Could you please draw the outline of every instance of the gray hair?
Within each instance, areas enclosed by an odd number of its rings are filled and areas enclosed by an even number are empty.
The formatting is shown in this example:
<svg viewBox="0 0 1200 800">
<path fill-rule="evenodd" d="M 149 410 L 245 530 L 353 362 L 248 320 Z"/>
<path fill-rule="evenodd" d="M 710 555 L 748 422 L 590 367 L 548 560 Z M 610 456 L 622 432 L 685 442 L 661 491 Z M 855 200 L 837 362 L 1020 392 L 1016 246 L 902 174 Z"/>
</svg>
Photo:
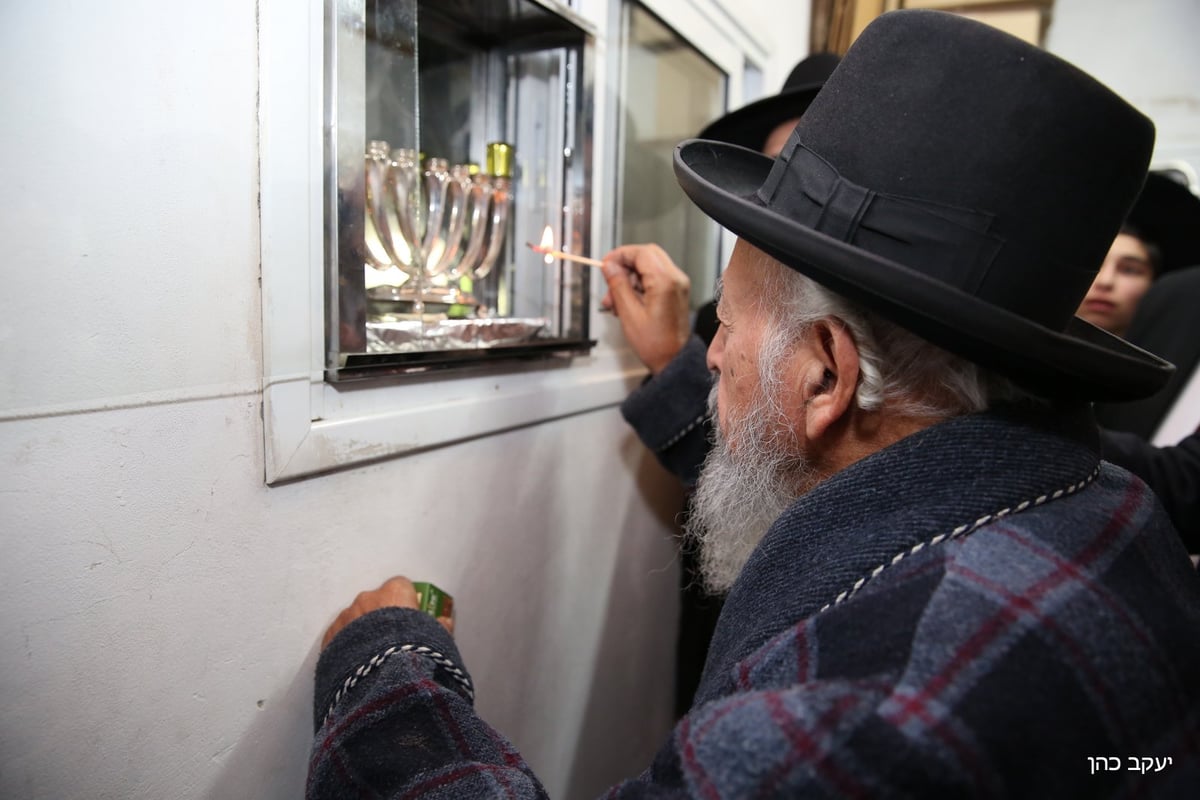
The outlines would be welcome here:
<svg viewBox="0 0 1200 800">
<path fill-rule="evenodd" d="M 777 368 L 787 350 L 808 327 L 819 320 L 833 318 L 844 324 L 855 341 L 860 361 L 860 377 L 855 396 L 858 407 L 865 410 L 887 409 L 907 415 L 931 418 L 945 418 L 980 411 L 1002 402 L 1046 402 L 1001 376 L 941 348 L 824 287 L 795 270 L 783 266 L 766 254 L 760 254 L 772 267 L 763 271 L 769 277 L 760 297 L 771 299 L 762 306 L 773 320 L 760 353 L 760 374 L 766 389 L 775 389 L 780 379 Z"/>
</svg>

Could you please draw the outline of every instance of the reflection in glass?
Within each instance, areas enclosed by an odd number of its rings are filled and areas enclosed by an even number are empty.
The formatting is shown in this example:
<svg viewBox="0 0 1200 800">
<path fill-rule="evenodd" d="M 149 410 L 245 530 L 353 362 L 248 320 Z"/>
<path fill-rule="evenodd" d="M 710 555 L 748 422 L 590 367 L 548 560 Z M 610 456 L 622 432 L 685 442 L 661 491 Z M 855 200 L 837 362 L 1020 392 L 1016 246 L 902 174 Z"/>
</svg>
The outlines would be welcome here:
<svg viewBox="0 0 1200 800">
<path fill-rule="evenodd" d="M 477 172 L 471 175 L 471 166 L 466 166 L 467 176 L 464 182 L 465 190 L 465 206 L 462 239 L 459 244 L 460 257 L 452 261 L 447 272 L 449 280 L 456 280 L 473 275 L 472 271 L 486 251 L 486 235 L 491 204 L 492 186 L 488 176 Z"/>
<path fill-rule="evenodd" d="M 624 9 L 624 32 L 622 94 L 625 102 L 621 118 L 618 210 L 618 242 L 657 242 L 690 277 L 696 288 L 691 301 L 696 305 L 706 302 L 719 271 L 719 226 L 685 198 L 673 175 L 672 152 L 678 142 L 692 137 L 724 111 L 727 76 L 678 35 L 641 6 L 628 2 Z"/>
<path fill-rule="evenodd" d="M 372 140 L 368 145 L 365 157 L 365 249 L 368 264 L 378 270 L 386 270 L 394 266 L 403 269 L 411 267 L 409 250 L 402 237 L 397 240 L 393 237 L 399 226 L 389 192 L 389 174 L 391 167 L 390 148 L 386 141 Z"/>
<path fill-rule="evenodd" d="M 513 158 L 513 149 L 511 145 L 501 142 L 495 142 L 488 145 L 486 162 L 491 191 L 490 220 L 487 237 L 488 242 L 487 249 L 481 262 L 471 268 L 472 277 L 478 279 L 486 277 L 493 269 L 503 249 L 507 232 Z"/>
<path fill-rule="evenodd" d="M 449 168 L 446 181 L 445 208 L 437 242 L 427 258 L 427 269 L 431 276 L 441 275 L 449 268 L 458 254 L 463 234 L 468 194 L 472 186 L 467 166 L 459 163 Z"/>
</svg>

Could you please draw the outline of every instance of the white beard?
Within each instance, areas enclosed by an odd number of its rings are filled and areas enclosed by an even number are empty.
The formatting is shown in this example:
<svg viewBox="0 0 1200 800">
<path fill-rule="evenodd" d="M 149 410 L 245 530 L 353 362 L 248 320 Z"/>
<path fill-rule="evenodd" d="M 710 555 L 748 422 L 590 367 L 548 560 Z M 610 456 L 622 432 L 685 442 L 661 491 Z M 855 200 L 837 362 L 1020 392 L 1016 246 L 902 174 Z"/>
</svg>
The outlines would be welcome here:
<svg viewBox="0 0 1200 800">
<path fill-rule="evenodd" d="M 716 414 L 717 388 L 715 383 L 709 397 L 709 410 L 714 422 L 715 444 L 707 456 L 692 499 L 692 508 L 686 530 L 700 545 L 700 567 L 706 589 L 716 595 L 728 592 L 752 553 L 771 525 L 791 504 L 811 481 L 813 471 L 784 424 L 771 392 L 758 398 L 746 413 L 737 418 L 727 411 L 726 418 L 730 431 L 728 439 L 723 434 Z"/>
</svg>

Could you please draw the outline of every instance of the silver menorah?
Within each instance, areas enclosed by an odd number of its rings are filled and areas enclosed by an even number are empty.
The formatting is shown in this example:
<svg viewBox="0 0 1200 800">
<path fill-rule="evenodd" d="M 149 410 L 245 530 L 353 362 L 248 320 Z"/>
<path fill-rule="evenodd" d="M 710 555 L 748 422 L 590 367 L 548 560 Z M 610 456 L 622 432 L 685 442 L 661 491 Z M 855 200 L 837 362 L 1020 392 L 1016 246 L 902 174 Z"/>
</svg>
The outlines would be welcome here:
<svg viewBox="0 0 1200 800">
<path fill-rule="evenodd" d="M 391 147 L 385 140 L 370 141 L 365 156 L 365 251 L 368 265 L 381 270 L 397 267 L 412 279 L 399 289 L 399 296 L 411 303 L 414 314 L 424 316 L 425 302 L 475 305 L 475 300 L 457 286 L 463 277 L 476 280 L 489 274 L 499 261 L 506 235 L 511 194 L 511 147 L 497 142 L 488 147 L 488 173 L 474 171 L 466 164 L 451 165 L 443 158 L 428 158 L 422 166 L 415 150 Z"/>
</svg>

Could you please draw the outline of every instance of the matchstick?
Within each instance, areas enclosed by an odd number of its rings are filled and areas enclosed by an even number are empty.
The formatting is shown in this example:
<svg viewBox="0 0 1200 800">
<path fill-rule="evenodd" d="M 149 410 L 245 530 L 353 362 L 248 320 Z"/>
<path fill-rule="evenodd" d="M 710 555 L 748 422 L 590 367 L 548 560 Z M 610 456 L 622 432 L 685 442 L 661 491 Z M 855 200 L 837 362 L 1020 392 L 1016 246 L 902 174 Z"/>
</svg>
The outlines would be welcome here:
<svg viewBox="0 0 1200 800">
<path fill-rule="evenodd" d="M 555 259 L 564 260 L 596 267 L 601 266 L 603 262 L 599 260 L 569 253 L 557 250 L 550 250 L 527 241 L 527 247 L 539 254 Z"/>
</svg>

